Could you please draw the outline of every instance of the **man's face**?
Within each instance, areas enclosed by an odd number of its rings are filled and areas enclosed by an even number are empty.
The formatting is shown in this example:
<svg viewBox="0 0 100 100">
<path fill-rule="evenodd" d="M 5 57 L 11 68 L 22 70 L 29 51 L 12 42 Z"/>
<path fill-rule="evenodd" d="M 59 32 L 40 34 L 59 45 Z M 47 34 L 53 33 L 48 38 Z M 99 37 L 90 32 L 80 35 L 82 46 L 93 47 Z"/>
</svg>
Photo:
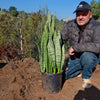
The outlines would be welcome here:
<svg viewBox="0 0 100 100">
<path fill-rule="evenodd" d="M 83 26 L 87 24 L 92 16 L 92 12 L 90 11 L 86 12 L 82 11 L 78 11 L 77 13 L 76 11 L 76 19 L 77 23 L 79 26 Z"/>
</svg>

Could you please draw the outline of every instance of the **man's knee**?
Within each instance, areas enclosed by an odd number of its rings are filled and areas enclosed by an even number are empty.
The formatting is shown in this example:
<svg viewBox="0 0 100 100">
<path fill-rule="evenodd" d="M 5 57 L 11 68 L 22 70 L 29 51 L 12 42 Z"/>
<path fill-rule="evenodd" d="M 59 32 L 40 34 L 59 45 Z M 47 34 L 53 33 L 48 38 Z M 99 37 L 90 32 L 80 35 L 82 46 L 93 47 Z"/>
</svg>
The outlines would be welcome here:
<svg viewBox="0 0 100 100">
<path fill-rule="evenodd" d="M 84 52 L 81 56 L 81 63 L 84 67 L 84 65 L 88 65 L 97 63 L 98 59 L 96 55 L 94 53 L 90 52 Z"/>
</svg>

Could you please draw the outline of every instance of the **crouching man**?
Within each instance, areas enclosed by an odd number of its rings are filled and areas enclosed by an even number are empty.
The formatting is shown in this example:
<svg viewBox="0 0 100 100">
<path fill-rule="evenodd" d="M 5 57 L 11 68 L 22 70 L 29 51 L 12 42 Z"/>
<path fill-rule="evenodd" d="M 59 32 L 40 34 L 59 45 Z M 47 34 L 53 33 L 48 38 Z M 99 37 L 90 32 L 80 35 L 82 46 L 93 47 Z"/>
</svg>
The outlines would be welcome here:
<svg viewBox="0 0 100 100">
<path fill-rule="evenodd" d="M 92 86 L 91 81 L 90 79 L 93 73 L 93 70 L 98 63 L 99 62 L 100 46 L 100 23 L 95 21 L 92 17 L 92 13 L 90 5 L 86 2 L 83 1 L 79 3 L 79 4 L 74 12 L 75 14 L 76 12 L 76 18 L 73 20 L 68 22 L 64 27 L 61 32 L 62 41 L 63 45 L 68 39 L 70 44 L 69 52 L 69 56 L 70 56 L 67 63 L 67 67 L 65 71 L 65 79 L 73 78 L 81 73 L 82 73 L 82 78 L 83 82 L 82 87 L 85 88 L 90 88 Z"/>
</svg>

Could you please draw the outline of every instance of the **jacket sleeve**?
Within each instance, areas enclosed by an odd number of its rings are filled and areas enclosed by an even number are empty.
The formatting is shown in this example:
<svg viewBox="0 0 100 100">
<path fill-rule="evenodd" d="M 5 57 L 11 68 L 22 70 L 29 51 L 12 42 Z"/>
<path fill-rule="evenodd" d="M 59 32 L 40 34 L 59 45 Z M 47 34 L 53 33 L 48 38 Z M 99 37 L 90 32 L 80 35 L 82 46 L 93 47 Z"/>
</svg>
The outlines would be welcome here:
<svg viewBox="0 0 100 100">
<path fill-rule="evenodd" d="M 64 44 L 68 39 L 68 28 L 67 23 L 63 28 L 61 32 L 61 34 L 62 44 Z"/>
<path fill-rule="evenodd" d="M 100 24 L 98 27 L 97 25 L 94 31 L 93 40 L 94 41 L 87 43 L 82 43 L 76 44 L 72 46 L 76 53 L 77 52 L 83 52 L 87 51 L 96 53 L 100 53 Z"/>
</svg>

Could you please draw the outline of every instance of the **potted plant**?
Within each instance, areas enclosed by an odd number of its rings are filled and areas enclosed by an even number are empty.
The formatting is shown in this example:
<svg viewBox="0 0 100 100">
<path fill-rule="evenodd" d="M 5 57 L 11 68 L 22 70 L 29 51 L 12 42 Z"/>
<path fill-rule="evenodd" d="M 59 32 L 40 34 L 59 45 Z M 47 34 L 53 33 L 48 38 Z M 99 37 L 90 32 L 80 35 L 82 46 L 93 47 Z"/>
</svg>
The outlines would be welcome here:
<svg viewBox="0 0 100 100">
<path fill-rule="evenodd" d="M 45 25 L 44 28 L 44 29 L 41 40 L 41 45 L 39 53 L 39 61 L 41 69 L 42 76 L 42 80 L 43 86 L 44 91 L 46 91 L 50 93 L 54 93 L 59 91 L 61 89 L 62 81 L 62 69 L 64 62 L 65 57 L 64 44 L 62 47 L 61 42 L 61 40 L 60 31 L 57 32 L 55 29 L 55 13 L 51 18 L 50 12 L 48 12 L 47 20 Z"/>
</svg>

